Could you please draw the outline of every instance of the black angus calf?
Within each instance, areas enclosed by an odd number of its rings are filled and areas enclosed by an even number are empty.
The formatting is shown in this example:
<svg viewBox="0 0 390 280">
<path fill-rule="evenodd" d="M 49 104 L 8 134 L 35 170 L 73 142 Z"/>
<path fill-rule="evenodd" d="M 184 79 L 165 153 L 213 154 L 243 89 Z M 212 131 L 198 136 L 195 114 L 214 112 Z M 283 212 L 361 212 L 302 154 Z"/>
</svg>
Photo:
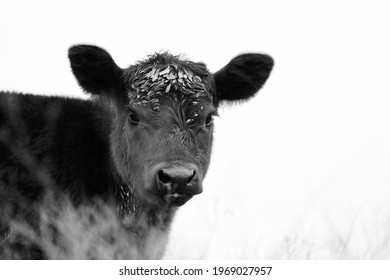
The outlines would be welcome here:
<svg viewBox="0 0 390 280">
<path fill-rule="evenodd" d="M 236 57 L 218 72 L 211 74 L 203 63 L 195 63 L 167 53 L 157 53 L 138 63 L 125 69 L 118 67 L 108 53 L 99 47 L 87 45 L 75 45 L 69 49 L 69 57 L 72 70 L 80 86 L 93 97 L 89 100 L 82 100 L 59 97 L 48 97 L 0 92 L 0 258 L 162 258 L 167 238 L 167 233 L 176 209 L 194 196 L 202 192 L 202 182 L 208 168 L 213 138 L 213 119 L 221 102 L 231 102 L 249 99 L 261 88 L 269 76 L 273 66 L 272 58 L 263 54 L 243 54 Z"/>
</svg>

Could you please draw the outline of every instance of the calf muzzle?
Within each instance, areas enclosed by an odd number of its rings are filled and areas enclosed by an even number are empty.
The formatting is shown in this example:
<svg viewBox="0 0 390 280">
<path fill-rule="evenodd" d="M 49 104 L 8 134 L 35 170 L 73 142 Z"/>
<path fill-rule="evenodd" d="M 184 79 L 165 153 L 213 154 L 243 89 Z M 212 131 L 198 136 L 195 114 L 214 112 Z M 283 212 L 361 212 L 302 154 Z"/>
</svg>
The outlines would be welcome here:
<svg viewBox="0 0 390 280">
<path fill-rule="evenodd" d="M 177 206 L 181 206 L 194 196 L 202 192 L 202 186 L 199 172 L 197 167 L 193 164 L 186 164 L 184 165 L 163 163 L 158 165 L 154 170 L 155 184 L 155 193 L 168 203 Z"/>
</svg>

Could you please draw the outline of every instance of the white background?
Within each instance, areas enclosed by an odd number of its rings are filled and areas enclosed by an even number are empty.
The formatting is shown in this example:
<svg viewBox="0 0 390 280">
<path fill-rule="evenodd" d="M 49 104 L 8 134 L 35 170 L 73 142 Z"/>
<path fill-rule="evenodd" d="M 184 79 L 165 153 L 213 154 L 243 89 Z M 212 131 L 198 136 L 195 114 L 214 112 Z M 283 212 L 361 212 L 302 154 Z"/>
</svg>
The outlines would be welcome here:
<svg viewBox="0 0 390 280">
<path fill-rule="evenodd" d="M 216 71 L 241 52 L 264 52 L 274 57 L 276 64 L 271 77 L 256 98 L 245 104 L 223 108 L 216 122 L 214 150 L 204 192 L 180 209 L 173 226 L 166 259 L 320 258 L 325 259 L 390 258 L 390 54 L 390 10 L 384 1 L 175 1 L 0 1 L 0 89 L 45 94 L 84 97 L 71 73 L 67 59 L 67 48 L 74 43 L 90 43 L 105 47 L 121 67 L 125 67 L 155 51 L 169 50 L 173 53 L 182 53 L 192 60 L 205 62 L 211 71 Z"/>
</svg>

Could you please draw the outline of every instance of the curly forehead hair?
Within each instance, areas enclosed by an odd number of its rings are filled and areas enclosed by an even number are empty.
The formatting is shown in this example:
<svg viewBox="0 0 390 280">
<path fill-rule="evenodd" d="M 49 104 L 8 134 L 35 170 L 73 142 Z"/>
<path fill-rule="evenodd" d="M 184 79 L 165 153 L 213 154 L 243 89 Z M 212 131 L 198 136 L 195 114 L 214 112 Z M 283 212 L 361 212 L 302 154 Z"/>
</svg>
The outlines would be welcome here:
<svg viewBox="0 0 390 280">
<path fill-rule="evenodd" d="M 129 68 L 125 75 L 129 101 L 138 105 L 148 106 L 155 110 L 159 110 L 159 97 L 166 95 L 171 96 L 175 98 L 184 96 L 187 101 L 197 104 L 201 100 L 205 99 L 216 102 L 215 87 L 212 76 L 204 63 L 197 63 L 183 59 L 179 56 L 173 55 L 167 52 L 163 53 L 156 53 L 150 56 L 145 60 L 139 62 L 135 65 Z"/>
</svg>

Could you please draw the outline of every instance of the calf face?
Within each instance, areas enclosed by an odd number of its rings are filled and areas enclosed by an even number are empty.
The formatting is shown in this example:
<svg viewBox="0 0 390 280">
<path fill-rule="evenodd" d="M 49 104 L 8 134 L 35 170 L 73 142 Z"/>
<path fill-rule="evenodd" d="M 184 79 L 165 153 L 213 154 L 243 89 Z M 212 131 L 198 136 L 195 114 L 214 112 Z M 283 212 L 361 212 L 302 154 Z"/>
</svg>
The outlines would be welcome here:
<svg viewBox="0 0 390 280">
<path fill-rule="evenodd" d="M 110 147 L 113 161 L 117 172 L 123 181 L 148 202 L 156 204 L 179 206 L 185 203 L 193 196 L 202 192 L 202 182 L 209 165 L 213 136 L 213 119 L 221 102 L 241 101 L 250 98 L 260 89 L 267 79 L 273 67 L 273 60 L 269 56 L 261 54 L 244 54 L 236 57 L 223 68 L 214 74 L 210 73 L 203 63 L 195 63 L 167 53 L 154 54 L 147 59 L 125 69 L 118 67 L 106 51 L 95 46 L 77 45 L 69 48 L 69 57 L 72 70 L 81 87 L 101 100 L 104 105 L 110 107 L 110 112 L 106 117 L 111 119 Z"/>
</svg>

